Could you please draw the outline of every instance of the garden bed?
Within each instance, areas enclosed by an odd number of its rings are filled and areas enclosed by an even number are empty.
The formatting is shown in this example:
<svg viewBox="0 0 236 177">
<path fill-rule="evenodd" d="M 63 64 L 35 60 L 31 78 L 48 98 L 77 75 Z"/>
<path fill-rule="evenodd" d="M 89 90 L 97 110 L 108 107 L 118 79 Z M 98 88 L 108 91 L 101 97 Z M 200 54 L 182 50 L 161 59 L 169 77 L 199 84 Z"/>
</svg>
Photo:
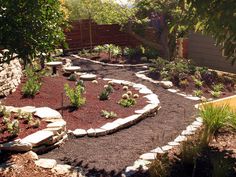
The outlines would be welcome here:
<svg viewBox="0 0 236 177">
<path fill-rule="evenodd" d="M 123 86 L 119 84 L 114 84 L 114 92 L 111 93 L 108 100 L 103 101 L 99 100 L 98 96 L 104 88 L 104 87 L 108 82 L 98 78 L 98 83 L 94 83 L 90 81 L 85 81 L 85 91 L 84 96 L 86 99 L 86 103 L 76 110 L 71 110 L 69 99 L 66 97 L 64 89 L 64 84 L 67 83 L 71 86 L 75 86 L 75 81 L 68 81 L 66 77 L 60 75 L 55 77 L 42 77 L 42 86 L 40 92 L 33 98 L 26 98 L 22 97 L 21 89 L 23 84 L 26 83 L 24 79 L 17 89 L 13 94 L 8 96 L 4 101 L 4 105 L 23 106 L 29 105 L 39 107 L 46 106 L 56 110 L 62 113 L 63 118 L 67 123 L 67 129 L 73 130 L 77 128 L 81 128 L 86 129 L 99 127 L 104 124 L 115 120 L 119 117 L 126 117 L 134 114 L 134 111 L 142 108 L 147 105 L 147 99 L 142 96 L 145 94 L 140 94 L 138 91 L 131 87 L 128 89 L 134 94 L 139 94 L 140 96 L 136 100 L 136 104 L 130 107 L 123 107 L 117 103 L 125 92 L 122 88 Z M 117 118 L 107 119 L 101 116 L 101 110 L 113 111 L 117 114 Z"/>
<path fill-rule="evenodd" d="M 192 95 L 197 97 L 212 98 L 221 98 L 230 96 L 235 94 L 235 80 L 236 82 L 235 76 L 225 73 L 213 71 L 203 67 L 197 67 L 192 64 L 187 60 L 181 60 L 177 59 L 171 62 L 165 60 L 158 58 L 160 59 L 153 60 L 153 65 L 149 69 L 146 74 L 146 76 L 156 81 L 172 81 L 174 89 L 186 94 L 187 95 Z"/>
<path fill-rule="evenodd" d="M 24 115 L 20 118 L 18 114 L 16 113 L 10 113 L 7 121 L 9 121 L 8 123 L 4 122 L 4 116 L 0 116 L 0 132 L 1 130 L 0 137 L 0 144 L 3 143 L 14 140 L 19 138 L 23 138 L 27 136 L 45 128 L 46 128 L 47 123 L 43 121 L 39 121 L 41 120 L 35 116 L 32 115 L 31 121 L 32 122 L 28 122 L 28 120 L 26 120 L 27 115 L 24 116 Z M 15 121 L 15 128 L 14 126 L 14 122 L 12 121 Z"/>
<path fill-rule="evenodd" d="M 109 54 L 105 52 L 102 52 L 94 56 L 88 56 L 87 58 L 91 59 L 92 60 L 101 62 L 105 63 L 114 64 L 143 64 L 148 62 L 148 61 L 146 58 L 145 60 L 140 58 L 140 57 L 137 59 L 131 59 L 128 57 L 120 55 L 114 56 L 109 57 Z"/>
</svg>

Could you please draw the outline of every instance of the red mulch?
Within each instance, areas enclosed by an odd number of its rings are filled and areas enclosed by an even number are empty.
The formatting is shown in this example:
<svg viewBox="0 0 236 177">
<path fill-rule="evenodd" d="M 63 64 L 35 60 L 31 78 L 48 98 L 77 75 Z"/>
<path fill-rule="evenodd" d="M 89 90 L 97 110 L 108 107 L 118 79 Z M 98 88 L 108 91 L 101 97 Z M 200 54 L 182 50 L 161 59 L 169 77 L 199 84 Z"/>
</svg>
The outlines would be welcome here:
<svg viewBox="0 0 236 177">
<path fill-rule="evenodd" d="M 63 118 L 67 123 L 67 128 L 71 130 L 78 128 L 82 128 L 86 129 L 93 128 L 97 128 L 103 125 L 108 122 L 114 121 L 116 118 L 111 119 L 107 119 L 101 116 L 101 110 L 114 111 L 118 116 L 118 118 L 124 118 L 133 114 L 135 110 L 143 108 L 146 104 L 147 99 L 143 97 L 139 94 L 140 98 L 136 99 L 137 103 L 133 107 L 125 108 L 116 103 L 121 99 L 122 94 L 126 93 L 122 89 L 122 85 L 115 85 L 115 91 L 110 95 L 110 99 L 105 101 L 100 101 L 98 97 L 100 93 L 103 89 L 105 84 L 108 82 L 98 78 L 98 84 L 93 83 L 90 81 L 85 81 L 85 91 L 86 91 L 84 95 L 86 99 L 86 104 L 79 108 L 78 110 L 72 111 L 69 108 L 70 103 L 64 92 L 64 84 L 67 83 L 72 86 L 75 85 L 75 81 L 68 81 L 66 77 L 60 76 L 54 77 L 44 77 L 42 80 L 42 86 L 40 92 L 33 99 L 27 98 L 22 97 L 21 88 L 25 81 L 23 80 L 15 92 L 7 97 L 3 102 L 5 105 L 20 106 L 24 106 L 49 107 L 55 109 L 59 111 L 63 114 Z M 132 88 L 129 89 L 134 93 L 132 94 L 138 93 L 137 91 Z M 63 98 L 61 97 L 63 93 Z M 63 104 L 61 103 L 63 99 Z"/>
<path fill-rule="evenodd" d="M 40 122 L 40 126 L 37 128 L 35 128 L 26 123 L 25 124 L 23 119 L 18 119 L 19 121 L 19 126 L 20 130 L 18 136 L 13 136 L 8 132 L 6 128 L 7 128 L 5 124 L 2 122 L 3 118 L 3 117 L 0 116 L 0 130 L 4 132 L 1 132 L 0 135 L 0 143 L 3 143 L 20 138 L 23 138 L 29 135 L 45 128 L 46 128 L 47 123 L 43 121 Z M 11 118 L 11 121 L 14 120 L 14 116 L 12 113 L 10 120 Z M 35 117 L 34 117 L 34 119 L 39 119 Z"/>
</svg>

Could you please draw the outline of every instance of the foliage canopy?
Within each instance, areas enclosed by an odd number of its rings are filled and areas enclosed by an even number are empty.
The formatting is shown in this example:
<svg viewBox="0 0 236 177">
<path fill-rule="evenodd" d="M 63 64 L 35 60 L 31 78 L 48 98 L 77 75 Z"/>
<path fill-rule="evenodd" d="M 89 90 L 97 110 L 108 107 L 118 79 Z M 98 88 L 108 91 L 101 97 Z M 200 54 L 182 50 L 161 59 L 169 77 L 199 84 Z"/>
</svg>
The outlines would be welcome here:
<svg viewBox="0 0 236 177">
<path fill-rule="evenodd" d="M 44 53 L 47 54 L 55 49 L 59 45 L 64 41 L 64 35 L 62 27 L 65 25 L 65 14 L 62 8 L 60 1 L 56 0 L 16 0 L 12 1 L 0 0 L 0 24 L 1 22 L 0 31 L 0 46 L 9 49 L 11 54 L 15 53 L 23 60 L 25 64 L 30 63 L 35 57 Z M 7 60 L 12 59 L 12 56 Z"/>
</svg>

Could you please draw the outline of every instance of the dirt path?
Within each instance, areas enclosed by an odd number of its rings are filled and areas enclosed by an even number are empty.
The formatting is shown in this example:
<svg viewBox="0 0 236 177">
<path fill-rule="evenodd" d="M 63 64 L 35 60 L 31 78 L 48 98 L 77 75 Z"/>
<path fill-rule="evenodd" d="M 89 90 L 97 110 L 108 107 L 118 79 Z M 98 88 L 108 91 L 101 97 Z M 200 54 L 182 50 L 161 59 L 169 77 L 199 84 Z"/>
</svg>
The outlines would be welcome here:
<svg viewBox="0 0 236 177">
<path fill-rule="evenodd" d="M 53 158 L 62 163 L 66 163 L 80 166 L 86 169 L 87 176 L 106 177 L 111 177 L 120 176 L 125 167 L 133 164 L 134 161 L 137 160 L 140 155 L 158 146 L 161 146 L 174 139 L 188 124 L 194 120 L 194 114 L 196 114 L 194 107 L 195 101 L 188 100 L 182 97 L 169 92 L 149 82 L 143 81 L 135 76 L 135 71 L 142 70 L 141 68 L 123 68 L 123 69 L 112 67 L 103 67 L 103 66 L 86 62 L 81 62 L 80 65 L 83 70 L 87 72 L 92 72 L 101 76 L 105 77 L 128 80 L 133 82 L 140 83 L 145 85 L 158 95 L 161 103 L 161 109 L 155 117 L 150 117 L 129 128 L 125 129 L 113 134 L 107 136 L 95 138 L 90 138 L 86 137 L 77 139 L 71 138 L 61 147 L 41 156 L 47 158 Z"/>
</svg>

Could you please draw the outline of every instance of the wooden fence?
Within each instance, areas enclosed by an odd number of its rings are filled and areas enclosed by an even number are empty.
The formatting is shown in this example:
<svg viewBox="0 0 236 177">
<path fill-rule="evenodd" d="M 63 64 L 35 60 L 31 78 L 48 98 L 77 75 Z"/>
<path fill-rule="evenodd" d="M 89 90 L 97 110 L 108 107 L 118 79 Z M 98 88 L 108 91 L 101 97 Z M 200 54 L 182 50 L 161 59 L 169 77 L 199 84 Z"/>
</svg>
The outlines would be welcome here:
<svg viewBox="0 0 236 177">
<path fill-rule="evenodd" d="M 75 21 L 70 24 L 71 25 L 71 29 L 69 31 L 65 31 L 66 41 L 68 45 L 68 49 L 64 51 L 69 52 L 77 51 L 80 49 L 86 48 L 90 48 L 91 45 L 94 46 L 106 44 L 114 44 L 120 46 L 136 46 L 140 43 L 127 33 L 121 31 L 121 26 L 117 24 L 107 25 L 99 25 L 93 22 L 91 22 L 91 35 L 90 32 L 90 25 L 88 20 L 84 20 L 82 21 Z"/>
</svg>

